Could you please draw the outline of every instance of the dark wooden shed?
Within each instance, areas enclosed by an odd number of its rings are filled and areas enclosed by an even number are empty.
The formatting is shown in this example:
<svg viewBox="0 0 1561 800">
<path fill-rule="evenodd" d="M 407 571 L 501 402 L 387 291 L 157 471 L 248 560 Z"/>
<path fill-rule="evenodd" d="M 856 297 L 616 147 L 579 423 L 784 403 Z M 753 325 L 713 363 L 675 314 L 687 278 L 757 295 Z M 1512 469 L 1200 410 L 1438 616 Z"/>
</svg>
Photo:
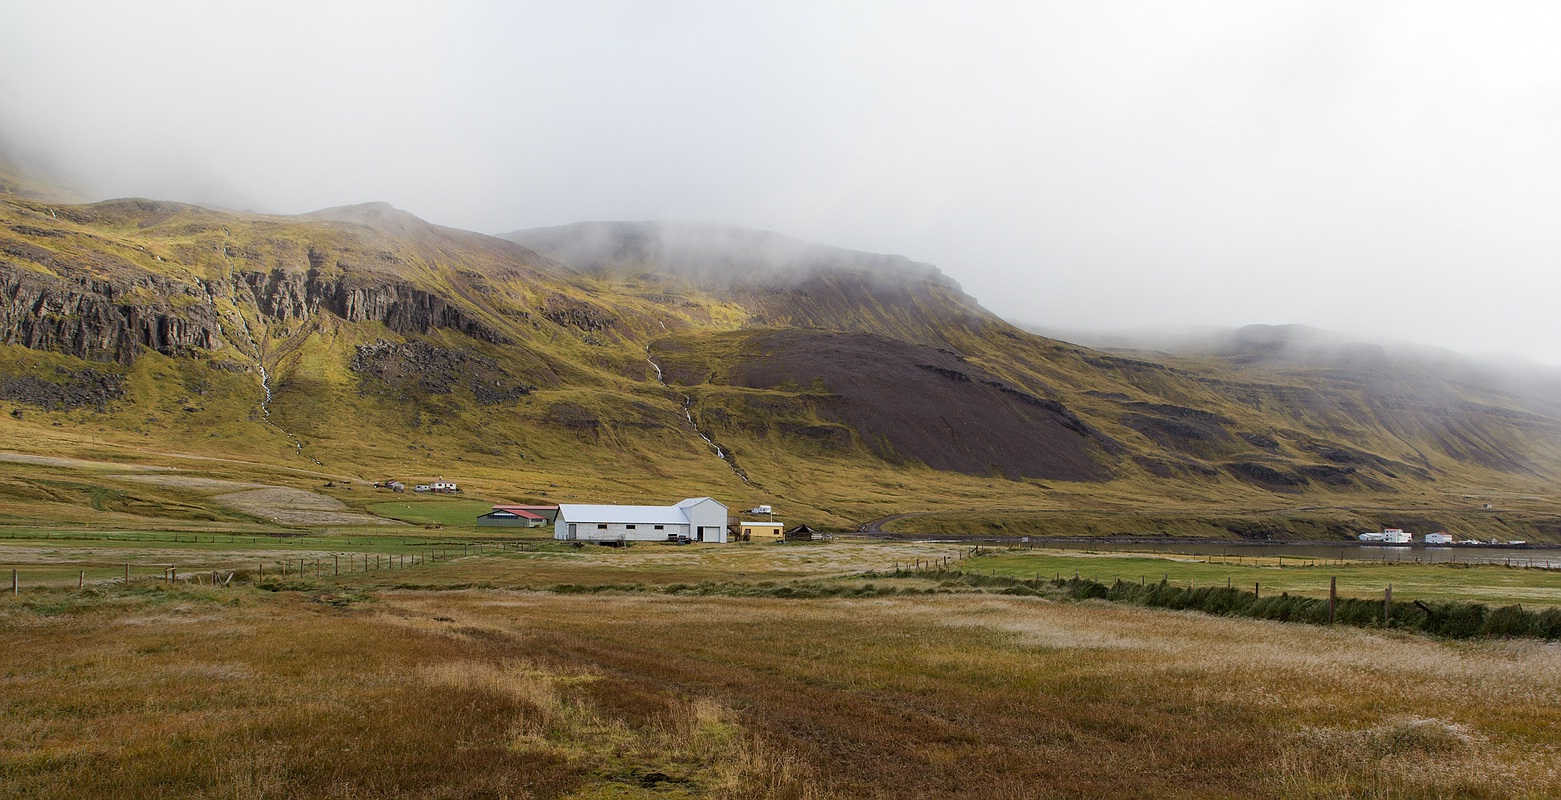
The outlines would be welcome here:
<svg viewBox="0 0 1561 800">
<path fill-rule="evenodd" d="M 797 541 L 813 541 L 822 538 L 823 534 L 811 528 L 805 524 L 801 524 L 784 532 L 784 540 L 788 542 Z"/>
</svg>

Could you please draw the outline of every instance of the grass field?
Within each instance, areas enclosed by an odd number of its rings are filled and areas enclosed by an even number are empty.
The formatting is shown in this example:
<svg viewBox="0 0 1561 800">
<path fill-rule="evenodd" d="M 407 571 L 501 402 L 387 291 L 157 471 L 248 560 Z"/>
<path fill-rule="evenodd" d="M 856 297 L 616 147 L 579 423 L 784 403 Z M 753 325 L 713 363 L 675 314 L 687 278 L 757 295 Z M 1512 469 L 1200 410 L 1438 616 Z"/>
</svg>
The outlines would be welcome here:
<svg viewBox="0 0 1561 800">
<path fill-rule="evenodd" d="M 598 548 L 536 542 L 522 550 L 444 543 L 413 568 L 238 577 L 226 587 L 168 583 L 153 576 L 77 589 L 32 587 L 0 598 L 0 717 L 0 772 L 8 797 L 148 796 L 236 797 L 836 798 L 859 797 L 1550 797 L 1561 793 L 1561 645 L 1528 640 L 1443 641 L 1395 632 L 1331 628 L 995 594 L 925 576 L 865 577 L 861 573 L 944 559 L 970 572 L 1148 571 L 1157 579 L 1294 581 L 1297 589 L 1351 565 L 1303 568 L 1212 564 L 1157 558 L 1001 551 L 971 558 L 962 546 L 896 543 Z M 1440 566 L 1359 565 L 1436 596 L 1498 596 L 1520 591 L 1559 597 L 1554 573 L 1510 586 L 1503 579 L 1536 571 Z M 42 540 L 31 562 L 69 579 L 82 542 Z M 187 562 L 243 553 L 251 543 L 183 542 Z M 833 598 L 781 599 L 779 589 L 813 586 L 853 589 Z M 363 534 L 366 545 L 412 540 Z"/>
<path fill-rule="evenodd" d="M 476 517 L 492 510 L 494 503 L 478 500 L 456 500 L 439 498 L 426 500 L 414 499 L 374 503 L 366 507 L 371 513 L 416 524 L 430 524 L 450 528 L 477 529 Z"/>
<path fill-rule="evenodd" d="M 451 536 L 419 528 L 387 532 L 383 527 L 361 530 L 333 530 L 321 533 L 257 531 L 251 534 L 112 530 L 90 531 L 65 531 L 53 529 L 12 529 L 0 534 L 0 568 L 8 587 L 13 568 L 24 586 L 75 586 L 81 580 L 91 583 L 121 580 L 128 566 L 131 576 L 160 575 L 170 566 L 189 574 L 213 570 L 280 571 L 284 562 L 291 568 L 301 559 L 350 573 L 365 569 L 365 557 L 385 568 L 391 558 L 404 559 L 460 555 L 518 547 L 532 548 L 553 546 L 549 539 L 515 537 L 515 531 L 496 529 L 505 535 L 466 534 Z"/>
<path fill-rule="evenodd" d="M 0 794 L 22 798 L 141 797 L 849 798 L 854 797 L 1543 797 L 1561 795 L 1561 645 L 1533 640 L 1442 641 L 1384 629 L 1337 629 L 1107 604 L 1012 596 L 927 574 L 885 577 L 907 565 L 946 562 L 969 573 L 1250 585 L 1318 597 L 1335 576 L 1346 596 L 1374 597 L 1391 581 L 1396 598 L 1561 605 L 1561 574 L 1528 569 L 1358 562 L 1309 566 L 1267 560 L 1034 551 L 973 551 L 964 545 L 903 542 L 592 547 L 553 542 L 546 531 L 475 527 L 489 500 L 394 496 L 336 476 L 172 455 L 144 465 L 15 455 L 0 461 L 0 590 L 15 569 L 21 590 L 0 600 Z"/>
</svg>

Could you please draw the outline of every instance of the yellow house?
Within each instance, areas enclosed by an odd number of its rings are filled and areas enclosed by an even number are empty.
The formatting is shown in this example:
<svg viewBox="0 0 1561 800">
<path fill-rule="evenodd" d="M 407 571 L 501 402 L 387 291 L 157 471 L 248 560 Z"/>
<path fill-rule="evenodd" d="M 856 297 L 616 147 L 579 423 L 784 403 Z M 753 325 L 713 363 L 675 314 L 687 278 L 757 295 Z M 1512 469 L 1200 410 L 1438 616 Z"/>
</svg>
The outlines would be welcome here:
<svg viewBox="0 0 1561 800">
<path fill-rule="evenodd" d="M 740 535 L 742 541 L 780 541 L 783 536 L 783 524 L 778 522 L 756 522 L 742 521 L 740 525 Z"/>
</svg>

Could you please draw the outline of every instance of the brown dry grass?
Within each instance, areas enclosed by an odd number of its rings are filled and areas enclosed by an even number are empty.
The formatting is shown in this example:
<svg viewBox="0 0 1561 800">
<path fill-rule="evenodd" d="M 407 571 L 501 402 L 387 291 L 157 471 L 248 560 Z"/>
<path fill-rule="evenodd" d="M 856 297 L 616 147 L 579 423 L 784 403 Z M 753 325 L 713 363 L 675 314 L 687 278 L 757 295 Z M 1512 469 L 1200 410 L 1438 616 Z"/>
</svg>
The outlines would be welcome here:
<svg viewBox="0 0 1561 800">
<path fill-rule="evenodd" d="M 0 711 L 8 722 L 0 734 L 0 772 L 7 797 L 189 796 L 196 797 L 561 797 L 579 790 L 629 797 L 677 787 L 716 797 L 821 797 L 807 782 L 808 769 L 743 730 L 731 710 L 705 698 L 659 698 L 628 708 L 596 702 L 598 676 L 587 669 L 539 665 L 510 643 L 476 632 L 418 631 L 394 614 L 341 610 L 342 597 L 185 589 L 129 592 L 84 600 L 69 593 L 33 596 L 0 612 Z"/>
<path fill-rule="evenodd" d="M 1561 645 L 1528 642 L 1444 643 L 1416 637 L 993 595 L 928 595 L 812 600 L 619 594 L 571 595 L 502 590 L 374 592 L 345 585 L 330 591 L 268 593 L 249 588 L 36 593 L 0 607 L 0 773 L 8 796 L 371 797 L 1405 797 L 1545 797 L 1561 795 Z"/>
<path fill-rule="evenodd" d="M 834 790 L 853 796 L 918 797 L 1280 796 L 1550 796 L 1561 789 L 1553 764 L 1561 705 L 1561 648 L 1535 643 L 1467 645 L 1097 605 L 1070 606 L 1017 598 L 944 597 L 830 601 L 476 595 L 453 617 L 455 626 L 507 636 L 559 664 L 588 664 L 643 692 L 700 693 L 745 711 L 752 725 L 819 768 Z M 414 617 L 450 608 L 449 598 L 399 593 L 385 603 Z M 1439 728 L 1467 735 L 1431 736 Z"/>
</svg>

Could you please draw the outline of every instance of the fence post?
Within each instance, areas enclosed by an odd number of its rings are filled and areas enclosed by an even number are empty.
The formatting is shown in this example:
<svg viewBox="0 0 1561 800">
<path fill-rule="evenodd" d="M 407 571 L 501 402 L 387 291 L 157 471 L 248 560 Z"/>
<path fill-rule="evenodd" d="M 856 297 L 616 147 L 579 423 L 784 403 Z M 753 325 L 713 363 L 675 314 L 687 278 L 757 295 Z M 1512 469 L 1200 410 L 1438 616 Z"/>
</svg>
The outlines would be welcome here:
<svg viewBox="0 0 1561 800">
<path fill-rule="evenodd" d="M 124 565 L 124 580 L 127 585 L 129 582 L 129 565 L 127 561 Z"/>
<path fill-rule="evenodd" d="M 1259 583 L 1254 581 L 1254 600 L 1258 599 L 1260 597 L 1259 588 Z"/>
<path fill-rule="evenodd" d="M 1333 625 L 1335 621 L 1336 593 L 1336 576 L 1330 578 L 1329 605 L 1328 621 L 1329 625 Z"/>
<path fill-rule="evenodd" d="M 334 566 L 335 574 L 339 576 L 340 572 L 340 567 L 339 560 L 340 562 L 339 554 L 333 556 L 334 562 Z"/>
<path fill-rule="evenodd" d="M 78 578 L 78 590 L 83 589 L 84 587 L 84 570 L 80 570 Z"/>
<path fill-rule="evenodd" d="M 12 574 L 12 582 L 13 596 L 19 596 L 19 591 L 18 570 L 13 567 Z"/>
<path fill-rule="evenodd" d="M 1392 586 L 1390 582 L 1386 588 L 1384 594 L 1384 628 L 1388 625 L 1390 621 L 1392 590 Z"/>
</svg>

